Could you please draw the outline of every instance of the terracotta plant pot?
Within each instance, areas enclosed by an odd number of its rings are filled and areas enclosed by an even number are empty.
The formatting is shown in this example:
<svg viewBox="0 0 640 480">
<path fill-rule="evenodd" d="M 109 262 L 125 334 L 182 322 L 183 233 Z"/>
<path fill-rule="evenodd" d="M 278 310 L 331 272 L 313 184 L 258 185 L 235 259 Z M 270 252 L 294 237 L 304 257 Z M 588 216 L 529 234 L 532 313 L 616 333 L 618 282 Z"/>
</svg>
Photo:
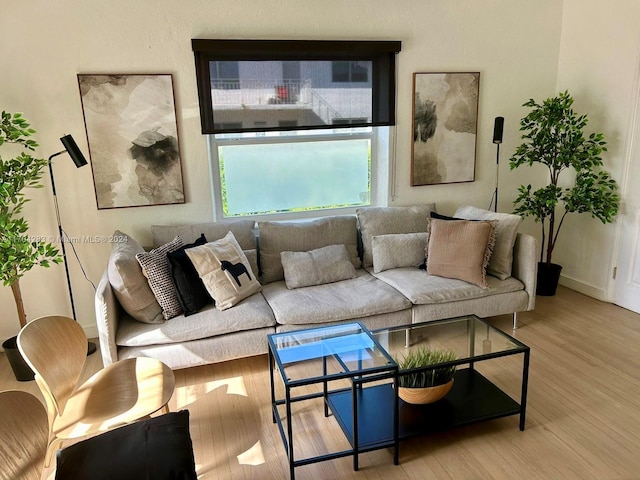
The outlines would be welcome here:
<svg viewBox="0 0 640 480">
<path fill-rule="evenodd" d="M 418 388 L 400 387 L 398 393 L 400 398 L 406 402 L 412 404 L 427 404 L 435 402 L 443 398 L 451 389 L 453 385 L 454 379 L 451 379 L 450 381 L 444 384 L 431 387 Z"/>
</svg>

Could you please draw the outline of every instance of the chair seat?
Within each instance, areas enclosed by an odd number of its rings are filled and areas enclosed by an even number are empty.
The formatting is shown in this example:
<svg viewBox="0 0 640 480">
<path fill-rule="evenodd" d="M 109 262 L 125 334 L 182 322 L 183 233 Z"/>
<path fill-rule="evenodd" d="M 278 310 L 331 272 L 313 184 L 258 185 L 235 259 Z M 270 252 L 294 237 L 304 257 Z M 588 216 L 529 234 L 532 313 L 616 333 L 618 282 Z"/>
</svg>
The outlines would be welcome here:
<svg viewBox="0 0 640 480">
<path fill-rule="evenodd" d="M 141 357 L 128 359 L 113 364 L 99 371 L 77 389 L 68 400 L 63 413 L 54 420 L 53 432 L 58 438 L 76 438 L 95 434 L 148 416 L 166 406 L 174 392 L 175 380 L 173 372 L 168 366 L 155 359 Z"/>
</svg>

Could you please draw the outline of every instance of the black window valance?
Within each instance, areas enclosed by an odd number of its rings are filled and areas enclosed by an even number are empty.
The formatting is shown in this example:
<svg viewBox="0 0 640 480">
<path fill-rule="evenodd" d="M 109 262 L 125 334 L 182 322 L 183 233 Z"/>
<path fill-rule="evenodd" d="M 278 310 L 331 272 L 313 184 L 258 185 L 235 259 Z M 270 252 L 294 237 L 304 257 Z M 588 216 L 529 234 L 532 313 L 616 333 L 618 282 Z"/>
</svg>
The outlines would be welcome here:
<svg viewBox="0 0 640 480">
<path fill-rule="evenodd" d="M 395 124 L 395 57 L 401 48 L 401 41 L 315 41 L 293 40 L 223 40 L 193 39 L 192 44 L 195 60 L 202 129 L 204 134 L 320 129 L 343 127 L 383 126 Z"/>
</svg>

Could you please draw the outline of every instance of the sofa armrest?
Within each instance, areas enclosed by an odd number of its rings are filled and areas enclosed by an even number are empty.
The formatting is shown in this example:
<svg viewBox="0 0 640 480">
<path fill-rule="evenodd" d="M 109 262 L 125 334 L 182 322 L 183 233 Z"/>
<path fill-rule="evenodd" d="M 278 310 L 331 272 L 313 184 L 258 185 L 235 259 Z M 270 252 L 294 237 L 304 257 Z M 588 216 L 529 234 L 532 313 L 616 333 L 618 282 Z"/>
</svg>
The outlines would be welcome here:
<svg viewBox="0 0 640 480">
<path fill-rule="evenodd" d="M 538 249 L 538 243 L 536 238 L 527 234 L 518 233 L 514 247 L 513 258 L 512 275 L 519 280 L 525 285 L 525 290 L 529 296 L 527 311 L 533 310 L 535 306 L 538 259 L 537 261 Z"/>
<path fill-rule="evenodd" d="M 101 352 L 104 366 L 110 365 L 118 360 L 117 347 L 115 340 L 118 324 L 118 320 L 122 310 L 114 294 L 109 281 L 106 269 L 97 287 L 95 297 L 95 313 Z"/>
</svg>

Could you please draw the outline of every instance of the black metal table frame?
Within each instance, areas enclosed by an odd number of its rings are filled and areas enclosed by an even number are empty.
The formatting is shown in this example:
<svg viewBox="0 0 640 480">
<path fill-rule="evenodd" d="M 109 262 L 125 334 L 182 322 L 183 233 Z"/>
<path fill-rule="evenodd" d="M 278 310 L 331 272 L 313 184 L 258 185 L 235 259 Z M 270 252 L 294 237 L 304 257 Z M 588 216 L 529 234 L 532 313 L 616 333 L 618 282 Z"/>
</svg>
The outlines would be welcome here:
<svg viewBox="0 0 640 480">
<path fill-rule="evenodd" d="M 368 335 L 388 361 L 387 365 L 364 370 L 360 368 L 352 372 L 337 355 L 331 355 L 340 365 L 344 371 L 340 373 L 327 375 L 327 356 L 323 356 L 323 376 L 313 377 L 291 381 L 285 377 L 284 366 L 277 355 L 273 353 L 276 349 L 272 339 L 276 334 L 268 335 L 268 355 L 270 378 L 272 413 L 272 421 L 277 424 L 289 459 L 290 475 L 291 480 L 295 479 L 295 467 L 353 455 L 353 470 L 358 471 L 359 465 L 358 455 L 362 453 L 381 448 L 394 447 L 394 464 L 399 464 L 398 407 L 398 398 L 396 394 L 393 423 L 394 434 L 392 440 L 387 444 L 360 450 L 358 436 L 357 391 L 362 388 L 363 384 L 383 380 L 392 379 L 394 383 L 394 389 L 397 385 L 398 367 L 395 362 L 367 329 L 359 322 L 348 322 L 358 324 L 364 333 Z M 351 383 L 351 389 L 353 414 L 352 418 L 354 435 L 351 449 L 296 460 L 294 456 L 293 435 L 293 417 L 291 411 L 291 403 L 323 397 L 325 418 L 329 416 L 328 396 L 329 392 L 328 383 L 348 378 Z M 306 395 L 292 396 L 290 391 L 301 386 L 323 383 L 323 391 Z M 278 366 L 285 390 L 285 399 L 276 399 L 275 390 L 274 365 Z M 286 432 L 277 406 L 285 405 L 287 422 Z M 330 391 L 334 393 L 349 390 L 349 387 Z M 300 332 L 314 329 L 307 329 Z"/>
<path fill-rule="evenodd" d="M 455 317 L 433 321 L 380 329 L 370 331 L 359 322 L 351 322 L 360 326 L 370 337 L 383 354 L 391 361 L 389 365 L 363 371 L 358 370 L 351 372 L 336 355 L 332 356 L 343 368 L 344 372 L 337 374 L 327 375 L 326 362 L 328 357 L 323 357 L 323 376 L 315 377 L 294 381 L 284 378 L 285 370 L 278 356 L 273 353 L 276 349 L 271 337 L 279 334 L 268 335 L 268 354 L 273 422 L 277 423 L 289 460 L 291 480 L 295 479 L 295 467 L 353 455 L 353 470 L 358 471 L 358 454 L 373 450 L 390 447 L 394 447 L 394 464 L 399 465 L 399 399 L 397 390 L 399 370 L 396 363 L 374 337 L 376 332 L 403 330 L 407 331 L 407 342 L 409 338 L 409 329 L 426 325 L 435 325 L 455 321 Z M 327 383 L 348 378 L 351 382 L 352 414 L 353 430 L 352 449 L 296 460 L 294 459 L 293 442 L 293 433 L 291 403 L 322 397 L 324 398 L 324 416 L 329 417 L 328 394 L 350 390 L 346 388 L 329 391 Z M 358 407 L 356 397 L 357 390 L 363 388 L 363 384 L 392 378 L 394 389 L 393 427 L 393 439 L 387 443 L 378 444 L 373 447 L 360 449 L 358 434 Z M 486 326 L 517 345 L 517 349 L 491 353 L 484 353 L 475 357 L 475 321 L 466 326 L 473 331 L 470 332 L 469 358 L 443 363 L 436 366 L 409 371 L 428 370 L 445 366 L 469 365 L 469 369 L 473 370 L 476 362 L 514 355 L 523 354 L 523 360 L 519 417 L 519 430 L 524 431 L 525 427 L 530 351 L 529 347 L 501 330 L 492 326 L 483 319 L 474 317 Z M 293 397 L 290 392 L 294 388 L 323 382 L 323 391 L 315 393 Z M 275 392 L 274 364 L 279 367 L 285 390 L 285 399 L 276 399 Z M 285 404 L 287 423 L 286 432 L 277 407 Z"/>
<path fill-rule="evenodd" d="M 466 358 L 443 363 L 428 367 L 404 371 L 402 373 L 415 373 L 419 371 L 426 371 L 449 366 L 456 366 L 468 364 L 470 369 L 473 369 L 475 363 L 487 360 L 514 355 L 523 354 L 523 362 L 521 387 L 519 429 L 523 432 L 525 428 L 527 395 L 528 385 L 528 376 L 530 357 L 530 347 L 508 334 L 498 328 L 494 327 L 482 318 L 472 315 L 464 315 L 466 316 L 443 319 L 393 327 L 388 327 L 377 329 L 370 332 L 374 335 L 379 332 L 386 331 L 388 332 L 402 330 L 406 330 L 406 339 L 407 347 L 410 340 L 410 335 L 409 330 L 417 327 L 435 325 L 448 323 L 463 318 L 477 320 L 487 328 L 487 332 L 491 329 L 509 341 L 517 345 L 518 349 L 482 354 L 475 357 L 475 342 L 471 341 L 475 338 L 475 324 L 473 321 L 466 326 L 470 330 L 469 337 L 470 341 L 469 348 L 469 357 L 473 357 L 472 359 Z"/>
</svg>

